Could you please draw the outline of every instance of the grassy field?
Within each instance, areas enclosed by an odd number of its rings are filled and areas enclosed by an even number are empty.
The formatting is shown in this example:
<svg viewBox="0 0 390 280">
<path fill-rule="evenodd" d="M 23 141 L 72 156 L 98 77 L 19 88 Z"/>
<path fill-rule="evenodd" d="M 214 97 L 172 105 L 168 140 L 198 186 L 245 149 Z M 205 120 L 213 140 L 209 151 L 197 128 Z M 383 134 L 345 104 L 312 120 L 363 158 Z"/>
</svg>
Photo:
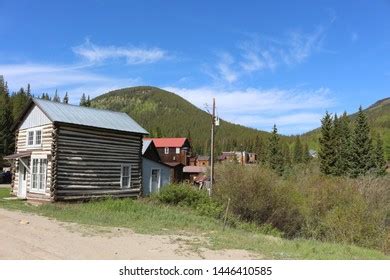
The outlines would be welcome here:
<svg viewBox="0 0 390 280">
<path fill-rule="evenodd" d="M 289 240 L 259 233 L 254 230 L 247 230 L 235 228 L 228 228 L 223 232 L 221 221 L 208 217 L 200 216 L 190 209 L 163 205 L 144 200 L 134 200 L 130 199 L 114 200 L 110 199 L 85 203 L 77 203 L 67 204 L 59 203 L 34 206 L 20 200 L 3 200 L 9 196 L 9 189 L 0 189 L 0 208 L 29 212 L 63 221 L 72 222 L 81 224 L 130 228 L 138 233 L 159 234 L 175 234 L 198 237 L 199 242 L 191 244 L 195 247 L 205 247 L 213 249 L 244 249 L 257 253 L 267 259 L 390 259 L 390 257 L 378 251 L 347 245 L 320 242 L 312 240 L 303 240 L 299 239 Z"/>
</svg>

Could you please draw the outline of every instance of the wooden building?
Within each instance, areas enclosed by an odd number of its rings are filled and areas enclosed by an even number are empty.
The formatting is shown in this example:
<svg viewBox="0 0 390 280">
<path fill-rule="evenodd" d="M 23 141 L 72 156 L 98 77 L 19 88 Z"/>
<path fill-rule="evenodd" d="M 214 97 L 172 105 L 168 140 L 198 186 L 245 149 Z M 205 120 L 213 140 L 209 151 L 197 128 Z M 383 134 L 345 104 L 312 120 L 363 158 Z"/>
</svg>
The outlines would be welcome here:
<svg viewBox="0 0 390 280">
<path fill-rule="evenodd" d="M 142 138 L 148 132 L 125 113 L 82 107 L 37 99 L 31 99 L 20 117 L 13 127 L 16 133 L 16 153 L 5 158 L 12 161 L 14 176 L 12 186 L 13 193 L 21 198 L 55 201 L 87 199 L 106 196 L 119 197 L 139 196 L 142 185 Z"/>
<path fill-rule="evenodd" d="M 143 185 L 142 194 L 146 196 L 152 193 L 160 191 L 160 189 L 172 182 L 174 177 L 174 169 L 167 165 L 161 162 L 159 155 L 153 141 L 149 140 L 143 140 L 142 156 L 142 168 L 143 174 L 142 179 Z"/>
<path fill-rule="evenodd" d="M 179 163 L 185 166 L 189 164 L 189 160 L 191 156 L 192 150 L 191 144 L 187 138 L 145 138 L 145 140 L 152 140 L 158 152 L 162 162 L 172 165 Z"/>
</svg>

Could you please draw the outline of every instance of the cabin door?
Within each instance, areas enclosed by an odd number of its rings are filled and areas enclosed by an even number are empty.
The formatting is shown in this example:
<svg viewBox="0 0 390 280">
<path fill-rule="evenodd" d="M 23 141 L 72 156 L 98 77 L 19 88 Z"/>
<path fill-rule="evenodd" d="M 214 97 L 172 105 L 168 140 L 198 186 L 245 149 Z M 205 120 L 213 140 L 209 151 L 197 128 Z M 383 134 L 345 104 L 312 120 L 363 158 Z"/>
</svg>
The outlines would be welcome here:
<svg viewBox="0 0 390 280">
<path fill-rule="evenodd" d="M 160 188 L 160 177 L 161 177 L 160 173 L 160 169 L 152 169 L 151 172 L 150 192 L 152 193 L 154 192 L 158 192 Z"/>
<path fill-rule="evenodd" d="M 27 188 L 27 170 L 23 164 L 20 164 L 19 169 L 19 178 L 18 193 L 18 197 L 21 198 L 26 198 Z"/>
</svg>

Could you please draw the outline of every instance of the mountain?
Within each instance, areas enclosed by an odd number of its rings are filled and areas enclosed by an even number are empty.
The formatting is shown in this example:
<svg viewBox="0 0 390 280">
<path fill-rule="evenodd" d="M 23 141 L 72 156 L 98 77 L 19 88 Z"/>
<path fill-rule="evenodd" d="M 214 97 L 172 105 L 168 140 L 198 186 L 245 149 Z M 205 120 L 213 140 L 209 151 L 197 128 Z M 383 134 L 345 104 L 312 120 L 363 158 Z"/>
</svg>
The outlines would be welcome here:
<svg viewBox="0 0 390 280">
<path fill-rule="evenodd" d="M 390 160 L 390 97 L 378 101 L 364 110 L 368 118 L 369 123 L 371 128 L 372 135 L 374 138 L 376 134 L 379 133 L 384 143 L 385 152 L 387 160 Z M 304 134 L 303 137 L 304 140 L 308 141 L 311 147 L 318 147 L 318 139 L 320 135 L 320 131 L 317 127 L 317 129 L 311 131 Z M 357 113 L 354 113 L 349 116 L 353 122 L 356 117 Z"/>
<path fill-rule="evenodd" d="M 210 144 L 211 116 L 176 94 L 155 87 L 143 86 L 115 90 L 97 97 L 90 102 L 92 107 L 125 112 L 143 126 L 149 132 L 152 137 L 186 137 L 190 138 L 195 151 L 200 154 L 208 154 Z M 216 152 L 227 151 L 237 149 L 242 149 L 251 151 L 259 139 L 265 140 L 265 136 L 269 133 L 220 120 L 220 125 L 216 130 Z"/>
</svg>

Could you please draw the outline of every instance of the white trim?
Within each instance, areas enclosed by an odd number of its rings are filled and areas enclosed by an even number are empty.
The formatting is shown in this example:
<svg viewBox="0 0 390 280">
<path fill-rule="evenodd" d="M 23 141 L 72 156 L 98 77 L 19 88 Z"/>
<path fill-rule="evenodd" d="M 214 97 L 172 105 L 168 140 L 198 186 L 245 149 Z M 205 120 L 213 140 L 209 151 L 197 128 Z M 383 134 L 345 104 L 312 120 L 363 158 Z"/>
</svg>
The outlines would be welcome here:
<svg viewBox="0 0 390 280">
<path fill-rule="evenodd" d="M 180 147 L 176 147 L 176 151 L 175 149 L 176 154 L 180 154 Z"/>
<path fill-rule="evenodd" d="M 165 147 L 164 150 L 164 154 L 167 154 L 165 155 L 169 154 L 169 147 Z"/>
<path fill-rule="evenodd" d="M 42 147 L 43 139 L 43 130 L 42 128 L 36 129 L 38 128 L 30 128 L 26 130 L 26 147 L 37 148 Z M 41 139 L 40 137 L 41 142 L 40 144 L 36 144 L 36 139 L 37 131 L 40 131 L 41 135 Z M 33 144 L 30 145 L 29 142 L 29 136 L 30 132 L 33 132 Z"/>
<path fill-rule="evenodd" d="M 32 193 L 37 193 L 41 194 L 46 192 L 47 184 L 47 178 L 48 160 L 47 155 L 33 155 L 35 156 L 31 156 L 31 160 L 30 164 L 31 168 L 30 177 L 29 183 L 30 182 L 29 192 Z M 42 159 L 46 159 L 46 165 L 43 182 L 44 182 L 43 188 L 42 190 L 35 188 L 33 188 L 33 184 L 32 180 L 33 176 L 33 160 L 35 159 L 39 160 Z M 40 168 L 40 165 L 38 163 L 37 170 Z M 37 175 L 40 175 L 40 173 L 37 173 Z"/>
<path fill-rule="evenodd" d="M 151 168 L 149 184 L 149 192 L 151 195 L 152 191 L 152 178 L 153 170 L 158 170 L 159 172 L 158 185 L 157 192 L 161 191 L 160 190 L 161 184 L 161 168 Z"/>
<path fill-rule="evenodd" d="M 120 187 L 124 189 L 131 188 L 131 178 L 132 168 L 131 164 L 121 164 L 120 181 Z M 129 178 L 128 182 L 128 186 L 123 186 L 122 184 L 124 175 L 123 177 L 123 167 L 129 167 L 129 174 L 128 178 Z M 125 177 L 127 177 L 126 175 Z"/>
</svg>

